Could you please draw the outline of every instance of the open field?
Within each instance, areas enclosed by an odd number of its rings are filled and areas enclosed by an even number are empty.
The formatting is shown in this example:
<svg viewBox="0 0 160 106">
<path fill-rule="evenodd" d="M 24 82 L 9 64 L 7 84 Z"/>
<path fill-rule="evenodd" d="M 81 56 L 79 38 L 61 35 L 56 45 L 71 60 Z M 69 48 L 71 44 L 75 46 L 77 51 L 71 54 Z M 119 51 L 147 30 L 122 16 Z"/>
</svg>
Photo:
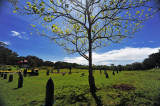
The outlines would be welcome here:
<svg viewBox="0 0 160 106">
<path fill-rule="evenodd" d="M 71 74 L 66 73 L 63 77 L 61 73 L 52 73 L 51 72 L 49 76 L 46 76 L 46 70 L 40 70 L 39 72 L 39 76 L 32 76 L 24 77 L 23 88 L 17 89 L 18 81 L 18 75 L 17 73 L 13 73 L 13 82 L 8 82 L 9 73 L 6 80 L 0 77 L 0 102 L 1 106 L 33 106 L 37 105 L 38 106 L 42 105 L 43 106 L 45 102 L 45 94 L 46 84 L 49 78 L 51 77 L 52 78 L 54 82 L 55 91 L 55 100 L 54 105 L 56 106 L 63 105 L 61 106 L 69 105 L 78 106 L 83 105 L 87 105 L 96 106 L 95 100 L 94 100 L 92 96 L 89 92 L 88 76 L 88 72 L 87 70 L 73 69 L 72 72 L 76 72 Z M 99 70 L 95 70 L 94 72 L 95 82 L 98 89 L 97 94 L 96 92 L 97 97 L 101 100 L 102 104 L 107 105 L 139 105 L 143 106 L 147 105 L 160 105 L 160 100 L 159 102 L 160 96 L 160 70 L 137 71 L 124 71 L 117 74 L 116 72 L 114 77 L 112 74 L 112 71 L 108 71 L 109 76 L 109 80 L 105 78 L 104 72 L 103 70 L 101 75 Z M 69 70 L 65 69 L 61 70 L 60 71 L 60 72 L 69 72 Z M 81 76 L 82 73 L 85 73 L 85 75 Z M 58 72 L 55 69 L 54 72 Z M 78 71 L 80 73 L 75 73 Z"/>
</svg>

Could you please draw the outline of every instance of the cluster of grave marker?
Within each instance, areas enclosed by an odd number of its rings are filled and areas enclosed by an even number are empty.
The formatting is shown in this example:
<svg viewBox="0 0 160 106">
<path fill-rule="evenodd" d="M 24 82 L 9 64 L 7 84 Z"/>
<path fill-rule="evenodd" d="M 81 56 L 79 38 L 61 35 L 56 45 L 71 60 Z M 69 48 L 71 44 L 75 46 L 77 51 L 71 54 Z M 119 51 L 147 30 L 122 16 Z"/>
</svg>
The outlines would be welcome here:
<svg viewBox="0 0 160 106">
<path fill-rule="evenodd" d="M 45 102 L 45 106 L 52 106 L 54 102 L 54 84 L 52 79 L 50 78 L 47 83 L 46 86 L 46 91 Z M 26 68 L 23 72 L 23 75 L 20 71 L 19 73 L 18 84 L 18 88 L 22 88 L 23 86 L 23 76 L 24 76 L 25 77 L 27 76 L 27 70 Z M 36 71 L 32 70 L 30 74 L 29 72 L 28 74 L 32 76 L 36 76 L 39 75 L 38 70 Z M 7 73 L 0 73 L 0 77 L 4 77 L 2 78 L 7 79 Z M 106 69 L 103 69 L 104 71 L 105 77 L 108 78 L 109 78 L 109 76 Z M 13 80 L 13 75 L 11 74 L 10 73 L 9 80 L 8 82 L 12 82 Z M 115 70 L 117 73 L 118 75 L 118 72 L 121 72 L 121 70 L 115 69 L 113 69 L 113 75 L 115 75 Z M 46 76 L 47 75 L 48 77 L 50 70 L 47 70 Z M 80 77 L 84 76 L 85 74 L 86 73 L 82 73 Z M 102 70 L 101 68 L 100 70 L 100 74 L 102 74 Z M 71 68 L 68 69 L 70 70 L 69 74 L 71 74 Z M 67 73 L 65 72 L 63 73 L 61 74 L 64 75 Z M 57 70 L 58 72 L 59 74 L 59 69 Z M 51 72 L 53 73 L 53 69 Z"/>
<path fill-rule="evenodd" d="M 120 69 L 114 68 L 113 69 L 112 75 L 115 75 L 116 72 L 117 74 L 122 71 L 121 67 Z M 104 70 L 105 77 L 108 78 L 109 78 L 109 76 L 107 72 L 107 70 L 102 68 L 101 70 L 100 68 L 100 74 L 102 74 L 102 70 Z"/>
<path fill-rule="evenodd" d="M 23 78 L 22 74 L 19 74 L 18 83 L 18 88 L 22 88 L 23 86 Z M 3 79 L 7 79 L 7 75 L 9 74 L 5 73 L 0 73 L 0 77 L 3 77 Z M 13 74 L 11 74 L 10 73 L 8 82 L 12 82 L 13 80 Z"/>
<path fill-rule="evenodd" d="M 45 106 L 52 106 L 54 102 L 54 84 L 52 79 L 50 78 L 47 83 L 46 86 L 46 91 L 45 102 Z M 17 73 L 19 74 L 18 83 L 18 87 L 16 88 L 22 88 L 23 86 L 23 77 L 24 76 L 22 75 L 26 76 L 23 72 L 23 75 L 21 73 L 22 72 Z M 7 73 L 2 73 L 4 72 L 0 73 L 0 78 L 7 79 Z M 13 75 L 11 74 L 10 73 L 9 80 L 8 82 L 12 82 L 13 80 Z M 49 73 L 49 71 L 46 72 Z"/>
</svg>

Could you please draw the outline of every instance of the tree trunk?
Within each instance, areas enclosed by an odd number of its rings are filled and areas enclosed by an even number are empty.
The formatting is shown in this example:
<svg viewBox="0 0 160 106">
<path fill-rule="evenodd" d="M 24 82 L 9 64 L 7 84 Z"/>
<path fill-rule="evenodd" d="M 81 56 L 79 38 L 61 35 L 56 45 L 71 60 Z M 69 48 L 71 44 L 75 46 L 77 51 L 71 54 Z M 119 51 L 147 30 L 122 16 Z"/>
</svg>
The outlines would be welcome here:
<svg viewBox="0 0 160 106">
<path fill-rule="evenodd" d="M 92 73 L 92 44 L 91 31 L 92 27 L 90 15 L 89 8 L 88 4 L 89 6 L 89 0 L 86 0 L 86 10 L 88 17 L 88 22 L 89 26 L 88 33 L 89 49 L 89 76 L 88 77 L 89 81 L 90 91 L 92 94 L 96 92 L 96 88 L 93 74 Z"/>
<path fill-rule="evenodd" d="M 96 88 L 93 74 L 92 73 L 92 48 L 91 35 L 89 38 L 89 76 L 88 77 L 89 81 L 90 91 L 91 93 L 96 92 Z"/>
</svg>

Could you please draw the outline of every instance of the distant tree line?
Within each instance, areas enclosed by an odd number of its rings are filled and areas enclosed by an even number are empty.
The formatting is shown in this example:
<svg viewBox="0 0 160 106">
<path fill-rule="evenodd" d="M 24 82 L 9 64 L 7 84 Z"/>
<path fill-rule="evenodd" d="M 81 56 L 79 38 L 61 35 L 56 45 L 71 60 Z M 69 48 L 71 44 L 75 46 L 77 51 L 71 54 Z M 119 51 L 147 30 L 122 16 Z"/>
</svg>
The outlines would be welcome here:
<svg viewBox="0 0 160 106">
<path fill-rule="evenodd" d="M 1 42 L 0 43 L 0 65 L 18 65 L 18 62 L 22 60 L 28 60 L 28 62 L 31 67 L 44 66 L 54 66 L 54 63 L 50 61 L 44 61 L 41 59 L 35 56 L 33 56 L 29 55 L 25 57 L 23 56 L 18 56 L 18 55 L 17 53 L 12 51 L 11 49 L 7 48 L 7 45 L 5 43 Z"/>
<path fill-rule="evenodd" d="M 148 56 L 148 58 L 144 59 L 144 61 L 140 63 L 141 62 L 135 62 L 131 64 L 122 65 L 114 66 L 114 64 L 109 65 L 111 66 L 103 65 L 95 65 L 92 67 L 94 71 L 95 70 L 130 70 L 128 71 L 135 70 L 146 70 L 154 68 L 160 68 L 160 50 L 156 53 L 154 53 Z M 88 66 L 80 65 L 78 65 L 77 68 L 84 69 L 88 69 Z"/>
<path fill-rule="evenodd" d="M 148 56 L 148 58 L 144 59 L 144 61 L 140 63 L 141 62 L 135 62 L 131 64 L 122 65 L 114 66 L 114 64 L 109 65 L 111 66 L 103 65 L 93 65 L 92 68 L 94 70 L 130 70 L 128 71 L 135 70 L 146 70 L 154 68 L 160 68 L 160 50 L 156 53 L 154 53 Z M 74 63 L 60 62 L 56 62 L 55 64 L 55 68 L 61 68 L 59 69 L 72 67 L 74 68 L 81 69 L 88 69 L 89 66 L 87 65 L 81 65 Z"/>
<path fill-rule="evenodd" d="M 47 66 L 51 66 L 55 68 L 56 69 L 72 68 L 83 69 L 88 69 L 89 66 L 87 65 L 80 65 L 76 63 L 71 63 L 59 61 L 54 63 L 55 62 L 48 61 L 44 61 L 38 57 L 29 55 L 25 57 L 23 56 L 18 56 L 18 54 L 17 53 L 12 51 L 11 49 L 7 48 L 7 45 L 5 43 L 1 42 L 0 43 L 0 65 L 17 65 L 19 61 L 23 60 L 27 60 L 31 67 Z M 148 58 L 144 59 L 145 60 L 141 63 L 137 62 L 131 64 L 123 65 L 114 66 L 114 64 L 109 65 L 111 66 L 103 65 L 93 65 L 92 69 L 95 70 L 145 70 L 149 69 L 156 68 L 160 67 L 160 49 L 159 52 L 151 54 Z"/>
</svg>

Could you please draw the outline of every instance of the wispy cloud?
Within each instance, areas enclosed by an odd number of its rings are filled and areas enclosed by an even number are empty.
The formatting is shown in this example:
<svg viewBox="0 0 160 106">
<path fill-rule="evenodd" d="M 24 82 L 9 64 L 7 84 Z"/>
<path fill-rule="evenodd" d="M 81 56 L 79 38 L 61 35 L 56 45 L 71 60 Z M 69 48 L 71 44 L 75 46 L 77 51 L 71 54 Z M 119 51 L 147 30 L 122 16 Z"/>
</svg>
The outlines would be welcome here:
<svg viewBox="0 0 160 106">
<path fill-rule="evenodd" d="M 149 41 L 150 43 L 154 43 L 154 41 Z"/>
<path fill-rule="evenodd" d="M 23 39 L 27 39 L 28 41 L 29 37 L 28 39 L 26 32 L 23 32 L 11 31 L 11 36 L 16 37 Z"/>
<path fill-rule="evenodd" d="M 138 43 L 132 43 L 132 44 L 136 45 Z"/>
<path fill-rule="evenodd" d="M 120 64 L 124 65 L 126 64 L 130 64 L 134 62 L 141 62 L 151 54 L 154 53 L 158 52 L 158 49 L 160 49 L 160 47 L 156 48 L 146 48 L 148 47 L 138 48 L 127 47 L 119 50 L 114 50 L 107 52 L 99 54 L 101 53 L 95 53 L 91 54 L 93 55 L 93 64 L 98 65 L 109 65 L 115 62 L 116 65 Z M 85 64 L 87 65 L 88 63 L 89 62 L 82 57 L 78 56 L 79 57 L 66 57 L 65 56 L 64 61 L 68 62 L 81 64 Z"/>
<path fill-rule="evenodd" d="M 144 44 L 146 42 L 135 42 L 131 44 L 137 45 L 135 44 Z"/>
<path fill-rule="evenodd" d="M 21 37 L 19 32 L 14 31 L 10 31 L 12 32 L 11 36 L 14 36 Z"/>
</svg>

